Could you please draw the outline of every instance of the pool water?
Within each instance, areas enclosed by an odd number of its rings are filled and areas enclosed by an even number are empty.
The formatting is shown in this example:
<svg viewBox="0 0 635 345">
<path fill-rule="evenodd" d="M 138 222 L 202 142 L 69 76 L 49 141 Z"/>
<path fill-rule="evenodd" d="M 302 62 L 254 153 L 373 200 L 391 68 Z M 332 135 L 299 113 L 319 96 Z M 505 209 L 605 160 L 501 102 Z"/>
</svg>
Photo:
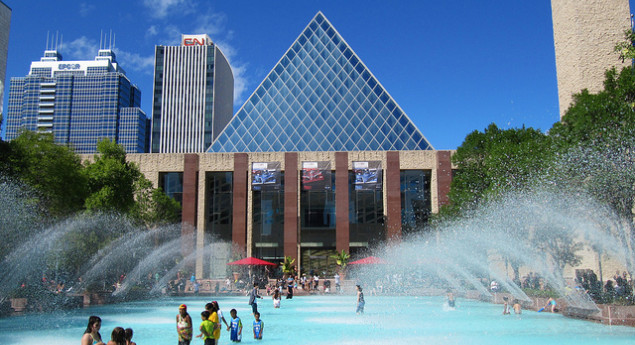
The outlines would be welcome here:
<svg viewBox="0 0 635 345">
<path fill-rule="evenodd" d="M 444 305 L 444 297 L 366 296 L 365 315 L 355 315 L 355 295 L 339 296 L 297 296 L 290 300 L 283 299 L 281 309 L 274 309 L 270 298 L 259 299 L 259 311 L 265 324 L 263 341 L 253 340 L 251 307 L 247 305 L 248 297 L 215 297 L 229 323 L 229 309 L 236 308 L 243 323 L 243 343 L 309 345 L 330 344 L 498 344 L 635 344 L 635 328 L 620 326 L 609 326 L 568 318 L 555 314 L 525 311 L 520 315 L 502 315 L 502 306 L 458 298 L 456 310 L 450 310 Z M 62 312 L 31 314 L 0 319 L 0 344 L 79 344 L 90 314 L 102 317 L 101 336 L 109 340 L 112 329 L 117 326 L 134 328 L 133 341 L 140 345 L 177 344 L 175 318 L 180 304 L 185 303 L 197 329 L 200 322 L 200 313 L 212 298 L 187 297 L 131 302 Z M 230 344 L 229 333 L 223 329 L 219 344 Z M 202 340 L 195 338 L 191 344 L 203 344 Z"/>
</svg>

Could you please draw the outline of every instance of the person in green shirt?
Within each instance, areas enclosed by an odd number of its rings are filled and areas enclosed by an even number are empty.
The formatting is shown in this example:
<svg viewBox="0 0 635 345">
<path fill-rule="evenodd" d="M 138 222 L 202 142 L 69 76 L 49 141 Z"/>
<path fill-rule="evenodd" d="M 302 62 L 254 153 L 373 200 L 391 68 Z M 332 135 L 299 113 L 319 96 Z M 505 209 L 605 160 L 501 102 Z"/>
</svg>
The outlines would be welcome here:
<svg viewBox="0 0 635 345">
<path fill-rule="evenodd" d="M 210 311 L 204 311 L 201 313 L 201 317 L 202 323 L 201 321 L 200 328 L 201 334 L 197 335 L 198 339 L 202 337 L 204 341 L 204 345 L 216 345 L 215 339 L 213 333 L 215 329 L 219 327 L 219 325 L 213 321 L 209 320 L 210 316 Z"/>
</svg>

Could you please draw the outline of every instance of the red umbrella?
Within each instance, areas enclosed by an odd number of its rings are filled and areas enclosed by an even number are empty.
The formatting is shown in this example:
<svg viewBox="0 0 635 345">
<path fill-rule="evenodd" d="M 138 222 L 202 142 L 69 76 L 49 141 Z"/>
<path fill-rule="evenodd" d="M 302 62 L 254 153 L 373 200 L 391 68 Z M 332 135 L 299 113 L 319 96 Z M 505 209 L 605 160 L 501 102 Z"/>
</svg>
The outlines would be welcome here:
<svg viewBox="0 0 635 345">
<path fill-rule="evenodd" d="M 249 257 L 236 261 L 228 263 L 227 265 L 244 265 L 263 266 L 276 266 L 276 264 L 267 261 L 252 257 Z"/>
<path fill-rule="evenodd" d="M 386 264 L 386 261 L 380 258 L 372 256 L 351 262 L 348 263 L 348 265 L 365 264 Z"/>
</svg>

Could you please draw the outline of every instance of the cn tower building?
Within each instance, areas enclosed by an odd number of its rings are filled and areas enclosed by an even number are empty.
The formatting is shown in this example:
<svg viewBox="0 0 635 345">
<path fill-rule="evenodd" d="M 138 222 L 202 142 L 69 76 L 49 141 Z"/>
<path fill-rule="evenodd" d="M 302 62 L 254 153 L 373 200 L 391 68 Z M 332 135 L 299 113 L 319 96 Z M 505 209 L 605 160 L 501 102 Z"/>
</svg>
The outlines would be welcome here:
<svg viewBox="0 0 635 345">
<path fill-rule="evenodd" d="M 181 46 L 155 46 L 155 60 L 152 123 L 151 153 L 190 153 L 205 152 L 231 119 L 233 114 L 233 96 L 234 80 L 230 65 L 220 49 L 213 43 L 208 35 L 181 35 Z"/>
</svg>

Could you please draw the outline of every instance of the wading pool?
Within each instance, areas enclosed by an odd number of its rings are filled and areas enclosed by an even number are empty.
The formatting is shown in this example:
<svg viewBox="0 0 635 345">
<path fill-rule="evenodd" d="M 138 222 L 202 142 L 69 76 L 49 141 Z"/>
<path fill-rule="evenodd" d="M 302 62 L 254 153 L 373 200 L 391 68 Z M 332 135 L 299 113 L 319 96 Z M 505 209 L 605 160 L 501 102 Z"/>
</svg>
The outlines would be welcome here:
<svg viewBox="0 0 635 345">
<path fill-rule="evenodd" d="M 558 314 L 525 311 L 520 315 L 502 315 L 502 306 L 458 298 L 456 310 L 445 308 L 444 297 L 366 296 L 365 315 L 355 315 L 355 295 L 338 295 L 334 296 L 297 296 L 291 300 L 283 299 L 281 309 L 274 309 L 271 298 L 263 296 L 258 305 L 265 326 L 263 341 L 253 340 L 251 307 L 247 304 L 248 298 L 243 296 L 169 298 L 125 303 L 59 312 L 20 315 L 0 319 L 0 344 L 14 345 L 21 344 L 79 344 L 90 314 L 102 317 L 101 336 L 107 341 L 113 328 L 117 326 L 134 328 L 133 341 L 140 345 L 177 345 L 175 318 L 180 304 L 185 303 L 194 322 L 196 335 L 200 321 L 200 314 L 205 304 L 213 299 L 218 301 L 225 317 L 229 322 L 229 310 L 236 308 L 244 326 L 242 343 L 303 345 L 336 344 L 508 344 L 612 344 L 635 344 L 635 329 L 623 326 L 608 326 L 564 317 Z M 230 344 L 229 333 L 223 329 L 219 344 Z M 203 344 L 202 340 L 195 338 L 191 344 Z"/>
</svg>

